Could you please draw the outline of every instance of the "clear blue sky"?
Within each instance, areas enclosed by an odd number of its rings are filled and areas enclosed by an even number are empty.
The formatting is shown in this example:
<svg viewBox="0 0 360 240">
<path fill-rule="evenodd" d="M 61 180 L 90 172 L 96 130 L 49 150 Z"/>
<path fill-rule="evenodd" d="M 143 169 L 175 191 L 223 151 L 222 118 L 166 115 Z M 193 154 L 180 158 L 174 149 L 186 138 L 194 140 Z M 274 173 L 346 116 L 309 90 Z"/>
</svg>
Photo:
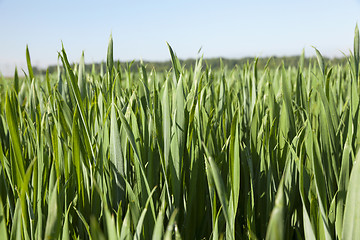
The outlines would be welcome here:
<svg viewBox="0 0 360 240">
<path fill-rule="evenodd" d="M 90 63 L 105 60 L 109 35 L 112 33 L 114 41 L 114 58 L 124 61 L 136 59 L 153 60 L 169 60 L 169 55 L 165 41 L 170 43 L 180 58 L 195 58 L 200 47 L 205 57 L 217 57 L 240 58 L 246 56 L 299 55 L 304 47 L 308 56 L 315 52 L 310 46 L 315 46 L 327 57 L 341 56 L 341 51 L 348 53 L 352 48 L 355 24 L 360 21 L 360 0 L 315 0 L 235 1 L 189 0 L 177 1 L 107 1 L 77 0 L 73 1 L 33 0 L 0 0 L 0 71 L 5 75 L 12 75 L 16 64 L 20 69 L 25 67 L 25 48 L 28 43 L 33 64 L 41 67 L 57 63 L 57 53 L 61 48 L 61 40 L 71 61 L 78 61 L 83 50 L 85 51 L 85 62 Z"/>
</svg>

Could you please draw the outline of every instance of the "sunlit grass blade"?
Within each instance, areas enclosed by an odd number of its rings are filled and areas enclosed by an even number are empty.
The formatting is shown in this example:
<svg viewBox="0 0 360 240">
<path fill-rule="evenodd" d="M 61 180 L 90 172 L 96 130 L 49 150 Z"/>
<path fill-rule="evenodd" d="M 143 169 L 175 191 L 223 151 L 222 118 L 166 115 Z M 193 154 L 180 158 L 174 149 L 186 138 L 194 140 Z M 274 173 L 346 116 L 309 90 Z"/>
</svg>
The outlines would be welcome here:
<svg viewBox="0 0 360 240">
<path fill-rule="evenodd" d="M 88 224 L 86 220 L 82 214 L 77 208 L 73 207 L 73 208 L 77 214 L 83 224 L 88 235 L 90 239 L 90 240 L 92 239 L 91 236 L 90 229 Z"/>
<path fill-rule="evenodd" d="M 22 229 L 21 212 L 21 206 L 20 201 L 17 201 L 15 206 L 15 210 L 14 214 L 13 223 L 11 229 L 10 235 L 10 239 L 13 240 L 21 239 L 22 237 Z"/>
<path fill-rule="evenodd" d="M 28 70 L 30 80 L 31 82 L 34 78 L 33 69 L 31 63 L 30 55 L 28 47 L 28 44 L 26 47 L 26 58 Z"/>
<path fill-rule="evenodd" d="M 70 240 L 69 223 L 69 213 L 71 205 L 70 205 L 67 210 L 65 214 L 65 218 L 63 223 L 62 236 L 62 240 Z"/>
<path fill-rule="evenodd" d="M 16 98 L 12 92 L 7 92 L 6 96 L 5 109 L 6 117 L 12 143 L 14 152 L 16 159 L 16 166 L 12 166 L 19 170 L 16 170 L 16 171 L 20 178 L 22 180 L 25 174 L 25 170 L 23 157 L 21 148 L 22 144 L 20 143 L 19 126 L 20 123 L 17 114 L 16 110 L 17 110 Z"/>
<path fill-rule="evenodd" d="M 4 213 L 4 209 L 3 204 L 1 198 L 0 199 L 0 238 L 6 240 L 8 239 L 7 229 L 5 221 L 6 219 Z"/>
<path fill-rule="evenodd" d="M 351 127 L 353 123 L 351 115 L 351 109 L 349 115 L 349 119 L 348 126 L 349 124 L 348 133 L 344 146 L 342 158 L 342 162 L 339 179 L 337 196 L 336 211 L 335 227 L 336 233 L 339 239 L 342 237 L 343 230 L 344 212 L 345 206 L 346 196 L 348 189 L 349 182 L 351 169 L 351 164 L 353 161 L 353 154 L 351 144 L 353 137 L 353 128 Z"/>
<path fill-rule="evenodd" d="M 130 227 L 130 208 L 128 208 L 125 216 L 123 222 L 121 230 L 120 239 L 121 240 L 125 240 L 123 239 L 129 240 L 127 239 L 132 239 L 132 237 L 130 229 L 131 225 Z"/>
<path fill-rule="evenodd" d="M 105 209 L 105 211 L 106 227 L 107 231 L 108 239 L 118 239 L 117 233 L 116 230 L 114 217 L 111 215 L 108 209 Z"/>
<path fill-rule="evenodd" d="M 113 65 L 113 43 L 112 34 L 110 34 L 108 46 L 107 55 L 107 63 L 106 61 L 107 68 L 109 73 L 111 74 L 113 67 L 114 63 Z"/>
<path fill-rule="evenodd" d="M 173 50 L 169 44 L 169 43 L 166 42 L 167 45 L 171 56 L 171 59 L 173 66 L 177 82 L 179 80 L 180 76 L 181 66 L 179 60 Z"/>
<path fill-rule="evenodd" d="M 84 55 L 84 52 L 83 51 L 80 60 L 78 74 L 78 84 L 80 92 L 80 94 L 83 101 L 86 96 L 87 92 L 86 76 L 85 69 Z"/>
<path fill-rule="evenodd" d="M 359 46 L 360 44 L 359 31 L 358 24 L 356 24 L 354 40 L 354 58 L 355 76 L 355 81 L 356 79 L 358 80 L 357 83 L 360 84 L 359 80 L 359 70 L 360 54 L 360 50 Z"/>
<path fill-rule="evenodd" d="M 293 109 L 292 105 L 291 86 L 289 82 L 291 80 L 286 77 L 286 75 L 284 66 L 283 64 L 282 73 L 282 87 L 283 99 L 284 99 L 283 103 L 286 110 L 286 114 L 288 119 L 289 125 L 289 132 L 284 132 L 285 134 L 289 134 L 287 137 L 290 142 L 292 141 L 293 137 L 295 137 L 296 133 L 296 129 Z"/>
<path fill-rule="evenodd" d="M 77 184 L 77 188 L 81 202 L 84 204 L 84 191 L 82 181 L 81 159 L 80 150 L 80 145 L 81 145 L 79 133 L 80 129 L 79 128 L 77 118 L 78 120 L 78 112 L 76 108 L 74 115 L 74 119 L 72 129 L 72 134 L 73 132 L 72 139 L 72 150 L 73 148 L 72 155 L 72 160 L 75 168 L 76 174 Z"/>
<path fill-rule="evenodd" d="M 19 94 L 20 88 L 20 84 L 18 74 L 17 67 L 15 67 L 14 80 L 14 88 L 16 93 Z"/>
<path fill-rule="evenodd" d="M 161 240 L 163 235 L 164 225 L 163 220 L 164 222 L 165 210 L 165 201 L 163 201 L 162 204 L 161 208 L 157 217 L 152 237 L 153 240 Z"/>
<path fill-rule="evenodd" d="M 275 201 L 275 205 L 271 213 L 269 223 L 267 228 L 266 239 L 277 239 L 282 240 L 280 239 L 285 239 L 285 219 L 286 213 L 285 196 L 283 186 L 283 180 L 282 180 L 279 185 L 276 196 Z"/>
<path fill-rule="evenodd" d="M 222 211 L 226 221 L 227 225 L 231 228 L 233 227 L 230 220 L 230 213 L 228 212 L 228 208 L 229 200 L 228 200 L 226 188 L 222 179 L 218 168 L 215 162 L 212 158 L 212 157 L 208 155 L 208 153 L 206 149 L 206 147 L 204 147 L 207 153 L 206 162 L 207 160 L 207 167 L 211 174 L 210 175 L 212 178 L 214 182 L 218 196 L 219 199 L 222 207 Z M 234 238 L 233 232 L 233 229 L 231 229 L 231 235 L 226 237 Z"/>
<path fill-rule="evenodd" d="M 230 167 L 229 165 L 231 179 L 232 193 L 232 197 L 233 207 L 232 207 L 234 214 L 235 217 L 238 205 L 238 201 L 240 190 L 240 147 L 238 126 L 238 117 L 239 115 L 238 110 L 234 113 L 234 118 L 233 118 L 231 127 L 230 152 Z"/>
<path fill-rule="evenodd" d="M 111 112 L 110 133 L 110 160 L 114 165 L 116 169 L 115 177 L 116 181 L 116 184 L 120 187 L 119 191 L 120 190 L 124 191 L 125 187 L 125 185 L 123 179 L 125 176 L 125 162 L 124 162 L 122 150 L 121 145 L 120 134 L 117 121 L 117 117 L 114 102 L 113 102 L 111 106 Z M 117 195 L 118 201 L 123 200 L 124 196 L 120 196 L 124 193 L 123 192 L 117 191 L 118 197 Z"/>
<path fill-rule="evenodd" d="M 50 195 L 48 208 L 48 212 L 49 212 L 46 224 L 45 231 L 45 236 L 44 234 L 45 239 L 56 239 L 60 236 L 61 225 L 62 211 L 58 196 L 58 192 L 57 185 L 55 184 L 52 191 Z"/>
<path fill-rule="evenodd" d="M 24 228 L 24 234 L 30 232 L 30 219 L 29 214 L 28 203 L 26 198 L 26 194 L 28 194 L 29 183 L 31 179 L 31 176 L 33 172 L 33 166 L 35 162 L 35 160 L 33 160 L 29 166 L 24 177 L 21 188 L 19 202 L 20 200 L 21 205 L 22 213 Z"/>
<path fill-rule="evenodd" d="M 163 131 L 164 137 L 163 135 L 164 142 L 163 144 L 164 148 L 163 152 L 164 150 L 165 169 L 167 169 L 171 155 L 170 151 L 171 135 L 171 129 L 170 108 L 169 87 L 169 80 L 166 80 L 165 83 L 162 100 L 162 117 Z"/>
<path fill-rule="evenodd" d="M 320 52 L 319 51 L 319 50 L 314 47 L 314 49 L 315 49 L 318 62 L 321 72 L 323 77 L 325 78 L 325 64 L 324 59 Z"/>
<path fill-rule="evenodd" d="M 360 228 L 358 227 L 360 224 L 360 210 L 358 207 L 360 204 L 360 185 L 358 184 L 360 181 L 360 151 L 355 158 L 353 169 L 352 167 L 346 198 L 344 214 L 342 232 L 342 239 L 346 240 L 349 239 L 353 239 L 357 238 L 360 234 Z"/>
<path fill-rule="evenodd" d="M 136 227 L 136 231 L 135 233 L 134 240 L 140 240 L 141 238 L 144 220 L 145 220 L 145 216 L 147 212 L 148 204 L 150 203 L 150 199 L 152 199 L 152 196 L 155 191 L 155 187 L 150 194 L 143 210 L 140 216 L 138 223 Z"/>
<path fill-rule="evenodd" d="M 166 240 L 170 240 L 172 239 L 172 235 L 174 227 L 174 222 L 175 224 L 176 217 L 178 210 L 175 209 L 171 215 L 171 216 L 169 220 L 168 224 L 166 228 L 165 234 L 163 239 Z"/>
</svg>

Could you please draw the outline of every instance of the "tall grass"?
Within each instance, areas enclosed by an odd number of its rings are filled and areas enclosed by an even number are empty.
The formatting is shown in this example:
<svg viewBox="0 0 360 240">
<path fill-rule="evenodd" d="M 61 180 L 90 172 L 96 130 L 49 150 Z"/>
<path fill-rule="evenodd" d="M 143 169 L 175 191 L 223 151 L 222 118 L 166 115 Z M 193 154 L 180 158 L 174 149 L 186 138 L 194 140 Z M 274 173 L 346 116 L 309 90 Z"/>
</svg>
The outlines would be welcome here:
<svg viewBox="0 0 360 240">
<path fill-rule="evenodd" d="M 28 47 L 26 53 L 28 73 L 24 82 L 20 82 L 15 72 L 14 83 L 0 98 L 0 239 L 222 239 L 353 239 L 360 235 L 360 189 L 359 60 L 359 32 L 356 26 L 353 51 L 346 66 L 327 66 L 319 51 L 315 49 L 318 61 L 304 66 L 302 57 L 297 68 L 285 67 L 257 69 L 257 60 L 242 67 L 212 71 L 211 66 L 204 67 L 201 57 L 192 70 L 185 70 L 168 44 L 173 67 L 169 72 L 160 73 L 141 64 L 137 72 L 130 72 L 130 66 L 122 68 L 113 61 L 113 41 L 110 36 L 105 73 L 85 72 L 84 52 L 78 64 L 70 65 L 64 47 L 58 55 L 63 67 L 59 66 L 57 74 L 47 74 L 41 77 L 33 75 Z"/>
</svg>

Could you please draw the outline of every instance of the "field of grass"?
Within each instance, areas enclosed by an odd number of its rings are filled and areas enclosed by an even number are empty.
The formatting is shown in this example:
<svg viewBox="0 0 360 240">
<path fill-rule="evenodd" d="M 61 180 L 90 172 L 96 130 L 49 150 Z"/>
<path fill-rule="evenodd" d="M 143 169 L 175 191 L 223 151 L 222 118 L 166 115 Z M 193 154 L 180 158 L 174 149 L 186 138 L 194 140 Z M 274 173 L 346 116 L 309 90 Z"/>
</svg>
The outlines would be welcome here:
<svg viewBox="0 0 360 240">
<path fill-rule="evenodd" d="M 169 45 L 173 67 L 166 72 L 157 72 L 142 65 L 135 71 L 117 66 L 113 61 L 113 43 L 110 37 L 105 72 L 85 71 L 84 54 L 77 65 L 70 65 L 64 49 L 58 54 L 63 67 L 59 66 L 57 74 L 33 75 L 28 48 L 26 52 L 28 74 L 23 82 L 15 75 L 12 82 L 0 96 L 0 239 L 250 239 L 353 239 L 360 236 L 360 189 L 359 48 L 359 32 L 356 26 L 353 51 L 346 65 L 328 66 L 315 48 L 317 59 L 304 66 L 304 54 L 296 67 L 257 68 L 257 60 L 242 67 L 212 71 L 211 66 L 202 68 L 202 59 L 198 59 L 193 69 L 184 69 Z"/>
</svg>

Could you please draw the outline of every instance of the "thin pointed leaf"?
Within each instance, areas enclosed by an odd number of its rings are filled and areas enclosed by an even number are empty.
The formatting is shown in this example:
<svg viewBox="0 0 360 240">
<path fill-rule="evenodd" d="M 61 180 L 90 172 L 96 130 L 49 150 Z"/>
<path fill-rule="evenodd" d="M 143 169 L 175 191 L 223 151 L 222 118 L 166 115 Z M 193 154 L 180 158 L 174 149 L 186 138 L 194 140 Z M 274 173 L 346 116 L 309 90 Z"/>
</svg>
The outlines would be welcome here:
<svg viewBox="0 0 360 240">
<path fill-rule="evenodd" d="M 352 167 L 350 178 L 346 200 L 344 214 L 343 223 L 342 236 L 342 240 L 355 239 L 360 235 L 360 208 L 357 206 L 360 206 L 360 184 L 359 186 L 360 178 L 360 151 L 356 157 L 353 168 Z"/>
<path fill-rule="evenodd" d="M 27 44 L 26 49 L 26 58 L 27 64 L 29 75 L 31 82 L 34 78 L 33 70 L 32 68 L 30 56 L 28 46 Z"/>
</svg>

